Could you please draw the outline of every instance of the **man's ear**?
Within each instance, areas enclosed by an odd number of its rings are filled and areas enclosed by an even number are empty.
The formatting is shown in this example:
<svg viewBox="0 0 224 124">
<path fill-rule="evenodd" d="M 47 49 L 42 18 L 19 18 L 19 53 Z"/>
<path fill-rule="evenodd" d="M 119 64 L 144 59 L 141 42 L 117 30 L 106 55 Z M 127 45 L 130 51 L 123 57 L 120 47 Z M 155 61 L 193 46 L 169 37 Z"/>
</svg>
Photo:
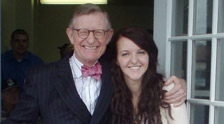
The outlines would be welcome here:
<svg viewBox="0 0 224 124">
<path fill-rule="evenodd" d="M 66 28 L 66 33 L 68 37 L 71 44 L 73 44 L 73 37 L 72 32 L 73 32 L 70 28 Z"/>
</svg>

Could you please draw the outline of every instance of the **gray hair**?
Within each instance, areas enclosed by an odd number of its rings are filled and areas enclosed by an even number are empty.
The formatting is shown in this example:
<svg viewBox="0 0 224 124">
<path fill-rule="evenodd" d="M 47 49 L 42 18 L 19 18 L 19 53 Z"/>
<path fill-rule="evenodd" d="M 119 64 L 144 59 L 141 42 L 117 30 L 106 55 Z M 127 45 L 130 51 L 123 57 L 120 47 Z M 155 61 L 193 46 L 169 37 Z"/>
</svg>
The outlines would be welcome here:
<svg viewBox="0 0 224 124">
<path fill-rule="evenodd" d="M 108 26 L 108 30 L 109 29 L 111 28 L 111 24 L 109 16 L 106 11 L 103 10 L 98 6 L 94 4 L 88 3 L 86 4 L 80 5 L 80 6 L 76 8 L 75 12 L 73 14 L 69 24 L 69 28 L 72 28 L 74 26 L 75 22 L 76 21 L 74 21 L 76 17 L 87 14 L 96 13 L 94 12 L 99 12 L 103 13 L 106 18 L 106 22 Z"/>
</svg>

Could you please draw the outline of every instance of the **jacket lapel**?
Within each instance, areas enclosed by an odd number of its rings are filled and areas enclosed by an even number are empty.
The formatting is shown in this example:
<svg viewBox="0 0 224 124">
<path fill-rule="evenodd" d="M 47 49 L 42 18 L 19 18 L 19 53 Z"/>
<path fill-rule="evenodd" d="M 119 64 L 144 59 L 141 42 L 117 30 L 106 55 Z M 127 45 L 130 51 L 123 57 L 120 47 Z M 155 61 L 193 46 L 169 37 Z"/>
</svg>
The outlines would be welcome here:
<svg viewBox="0 0 224 124">
<path fill-rule="evenodd" d="M 99 124 L 101 120 L 103 120 L 104 115 L 107 114 L 106 112 L 110 106 L 111 98 L 112 100 L 113 89 L 113 85 L 112 80 L 110 74 L 110 69 L 108 64 L 106 63 L 99 62 L 102 64 L 102 70 L 103 72 L 101 80 L 102 78 L 102 85 L 100 95 L 97 102 L 90 124 Z"/>
<path fill-rule="evenodd" d="M 79 96 L 75 86 L 71 70 L 69 63 L 69 57 L 71 56 L 66 56 L 68 57 L 64 59 L 59 62 L 56 68 L 56 75 L 52 77 L 52 81 L 55 86 L 56 89 L 67 106 L 74 112 L 76 116 L 80 118 L 80 120 L 81 120 L 86 123 L 89 123 L 91 116 L 85 105 Z"/>
</svg>

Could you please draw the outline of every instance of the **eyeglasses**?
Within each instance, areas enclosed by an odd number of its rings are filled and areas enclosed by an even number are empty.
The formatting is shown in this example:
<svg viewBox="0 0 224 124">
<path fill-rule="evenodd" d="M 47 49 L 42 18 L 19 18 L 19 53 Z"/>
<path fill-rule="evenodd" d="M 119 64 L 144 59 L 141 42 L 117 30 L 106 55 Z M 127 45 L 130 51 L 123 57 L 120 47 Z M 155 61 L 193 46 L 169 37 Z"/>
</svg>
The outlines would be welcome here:
<svg viewBox="0 0 224 124">
<path fill-rule="evenodd" d="M 110 31 L 108 30 L 99 29 L 93 30 L 83 29 L 85 28 L 78 29 L 72 28 L 72 30 L 76 30 L 78 33 L 79 37 L 85 39 L 89 36 L 90 32 L 93 32 L 94 37 L 97 39 L 102 39 L 107 31 Z"/>
</svg>

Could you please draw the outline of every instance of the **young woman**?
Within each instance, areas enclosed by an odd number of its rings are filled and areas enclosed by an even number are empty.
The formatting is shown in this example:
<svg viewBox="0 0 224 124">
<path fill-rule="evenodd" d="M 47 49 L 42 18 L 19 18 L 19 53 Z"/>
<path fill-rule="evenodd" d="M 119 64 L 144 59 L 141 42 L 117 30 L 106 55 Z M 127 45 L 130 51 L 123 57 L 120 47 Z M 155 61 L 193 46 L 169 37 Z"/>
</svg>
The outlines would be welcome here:
<svg viewBox="0 0 224 124">
<path fill-rule="evenodd" d="M 139 28 L 134 27 L 130 27 L 119 31 L 115 36 L 112 42 L 113 60 L 112 59 L 111 69 L 113 81 L 115 85 L 114 93 L 111 104 L 112 116 L 112 123 L 115 124 L 188 124 L 187 114 L 185 104 L 178 107 L 174 107 L 163 100 L 164 94 L 167 91 L 172 88 L 172 86 L 164 87 L 164 83 L 163 76 L 157 72 L 157 64 L 158 50 L 150 34 L 144 30 Z"/>
</svg>

